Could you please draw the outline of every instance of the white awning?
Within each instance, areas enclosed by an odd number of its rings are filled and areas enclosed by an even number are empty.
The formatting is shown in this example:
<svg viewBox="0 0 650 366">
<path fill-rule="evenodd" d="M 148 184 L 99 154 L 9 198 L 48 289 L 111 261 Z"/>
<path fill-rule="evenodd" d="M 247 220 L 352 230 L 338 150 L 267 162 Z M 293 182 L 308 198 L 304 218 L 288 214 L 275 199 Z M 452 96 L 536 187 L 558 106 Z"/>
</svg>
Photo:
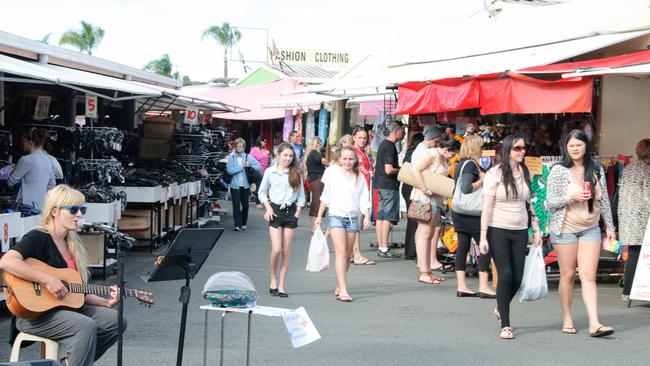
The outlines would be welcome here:
<svg viewBox="0 0 650 366">
<path fill-rule="evenodd" d="M 130 81 L 58 66 L 24 61 L 14 58 L 0 55 L 0 72 L 19 76 L 18 78 L 5 75 L 0 80 L 15 82 L 50 84 L 56 84 L 114 101 L 160 96 L 162 93 L 150 87 L 144 87 Z M 105 93 L 109 90 L 113 93 Z"/>
<path fill-rule="evenodd" d="M 187 107 L 192 107 L 210 110 L 214 112 L 230 112 L 235 113 L 248 111 L 248 109 L 243 108 L 225 103 L 220 100 L 208 97 L 195 95 L 190 92 L 158 86 L 146 84 L 138 82 L 133 83 L 147 88 L 151 88 L 161 93 L 161 96 L 150 98 L 139 102 L 139 106 L 146 110 L 171 110 L 178 109 L 183 110 Z"/>
<path fill-rule="evenodd" d="M 591 69 L 587 70 L 568 73 L 562 75 L 563 78 L 569 78 L 578 76 L 601 75 L 616 75 L 633 76 L 645 77 L 650 76 L 650 64 L 639 64 L 641 65 L 636 65 L 612 68 Z"/>
<path fill-rule="evenodd" d="M 551 64 L 584 54 L 645 35 L 650 34 L 650 30 L 597 35 L 529 47 L 461 57 L 436 60 L 421 63 L 400 65 L 371 70 L 368 74 L 338 80 L 310 88 L 308 92 L 347 96 L 360 95 L 359 90 L 380 92 L 387 86 L 410 81 L 420 81 L 435 80 L 454 77 L 460 77 L 502 72 L 534 66 Z"/>
</svg>

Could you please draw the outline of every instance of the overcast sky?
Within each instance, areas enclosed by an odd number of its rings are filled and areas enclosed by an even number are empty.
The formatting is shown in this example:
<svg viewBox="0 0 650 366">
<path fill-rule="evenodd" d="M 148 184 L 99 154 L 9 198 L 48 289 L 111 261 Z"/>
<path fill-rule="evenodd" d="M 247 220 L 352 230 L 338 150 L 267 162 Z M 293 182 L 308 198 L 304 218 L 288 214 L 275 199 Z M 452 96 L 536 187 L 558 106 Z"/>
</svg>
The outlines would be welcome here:
<svg viewBox="0 0 650 366">
<path fill-rule="evenodd" d="M 435 58 L 442 54 L 459 54 L 468 50 L 501 48 L 528 42 L 535 42 L 592 31 L 603 31 L 650 24 L 649 0 L 570 0 L 567 4 L 539 7 L 495 3 L 495 8 L 503 9 L 492 19 L 484 8 L 484 0 L 329 0 L 325 1 L 305 0 L 104 0 L 100 1 L 78 0 L 0 0 L 2 11 L 0 30 L 37 40 L 52 32 L 49 44 L 57 44 L 62 33 L 70 29 L 78 29 L 81 19 L 103 28 L 107 33 L 94 55 L 141 69 L 149 61 L 167 52 L 180 73 L 194 80 L 206 80 L 223 76 L 222 49 L 214 40 L 200 38 L 204 29 L 228 21 L 232 26 L 263 29 L 241 29 L 243 37 L 235 52 L 240 50 L 251 67 L 256 65 L 250 61 L 265 60 L 267 40 L 275 39 L 278 48 L 291 48 L 346 51 L 358 57 L 371 53 L 385 55 L 386 64 Z M 230 62 L 229 69 L 230 77 L 243 75 L 242 62 Z"/>
</svg>

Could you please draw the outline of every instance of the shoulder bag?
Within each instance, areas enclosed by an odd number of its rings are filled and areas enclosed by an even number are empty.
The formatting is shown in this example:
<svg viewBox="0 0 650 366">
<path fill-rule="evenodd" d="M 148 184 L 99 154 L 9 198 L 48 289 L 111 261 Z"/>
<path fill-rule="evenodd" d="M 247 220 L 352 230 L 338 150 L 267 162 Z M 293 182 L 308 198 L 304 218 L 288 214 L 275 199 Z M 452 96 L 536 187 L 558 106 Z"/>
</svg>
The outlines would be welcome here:
<svg viewBox="0 0 650 366">
<path fill-rule="evenodd" d="M 408 208 L 407 214 L 407 218 L 419 221 L 428 222 L 432 219 L 432 207 L 431 203 L 426 203 L 413 200 Z"/>
<path fill-rule="evenodd" d="M 462 164 L 458 179 L 456 184 L 451 206 L 453 211 L 459 214 L 474 216 L 480 216 L 482 211 L 482 187 L 475 191 L 467 194 L 463 193 L 461 187 L 463 170 L 468 162 L 472 161 L 471 159 Z"/>
</svg>

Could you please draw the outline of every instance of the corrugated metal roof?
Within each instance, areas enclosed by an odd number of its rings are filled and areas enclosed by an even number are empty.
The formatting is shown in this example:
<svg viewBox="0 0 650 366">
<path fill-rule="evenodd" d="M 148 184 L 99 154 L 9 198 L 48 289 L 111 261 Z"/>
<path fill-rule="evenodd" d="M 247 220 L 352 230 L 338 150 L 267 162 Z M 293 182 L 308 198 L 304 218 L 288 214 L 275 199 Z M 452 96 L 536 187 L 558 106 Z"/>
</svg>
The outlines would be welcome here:
<svg viewBox="0 0 650 366">
<path fill-rule="evenodd" d="M 291 64 L 287 64 L 283 62 L 279 65 L 274 64 L 268 65 L 271 68 L 276 71 L 278 71 L 289 77 L 294 78 L 302 79 L 306 78 L 317 79 L 330 79 L 334 77 L 338 72 L 338 71 L 327 70 L 322 67 L 313 65 Z"/>
</svg>

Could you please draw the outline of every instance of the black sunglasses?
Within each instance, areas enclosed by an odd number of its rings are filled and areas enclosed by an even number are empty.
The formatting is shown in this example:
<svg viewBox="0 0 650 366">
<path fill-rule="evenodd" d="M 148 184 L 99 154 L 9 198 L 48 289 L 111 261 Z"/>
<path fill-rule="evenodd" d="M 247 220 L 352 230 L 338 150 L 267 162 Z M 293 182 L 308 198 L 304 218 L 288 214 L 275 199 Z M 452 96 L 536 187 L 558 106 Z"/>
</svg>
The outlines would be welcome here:
<svg viewBox="0 0 650 366">
<path fill-rule="evenodd" d="M 72 215 L 76 215 L 80 210 L 83 216 L 84 215 L 86 214 L 87 208 L 86 206 L 70 205 L 63 205 L 58 207 L 60 208 L 58 209 L 65 209 L 69 211 Z"/>
</svg>

